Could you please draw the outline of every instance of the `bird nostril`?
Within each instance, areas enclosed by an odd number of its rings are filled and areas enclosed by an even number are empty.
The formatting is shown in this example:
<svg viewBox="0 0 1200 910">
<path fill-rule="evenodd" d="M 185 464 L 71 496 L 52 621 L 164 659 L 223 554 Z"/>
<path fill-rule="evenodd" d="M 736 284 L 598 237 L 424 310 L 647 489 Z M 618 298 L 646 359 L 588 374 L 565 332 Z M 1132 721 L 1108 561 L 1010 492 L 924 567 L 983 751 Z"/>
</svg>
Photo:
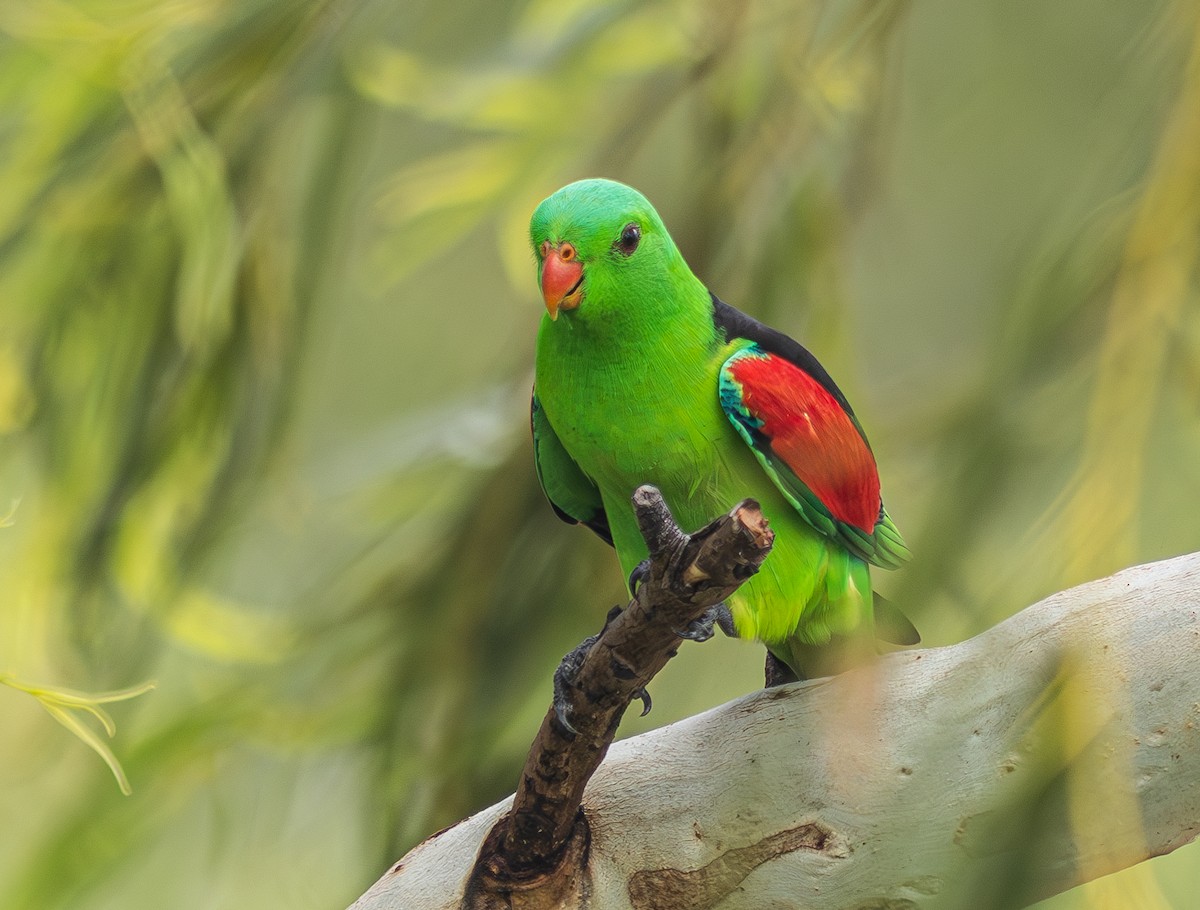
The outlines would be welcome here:
<svg viewBox="0 0 1200 910">
<path fill-rule="evenodd" d="M 559 250 L 559 254 L 561 259 L 568 262 L 573 260 L 576 256 L 576 252 L 573 246 L 569 243 L 564 243 Z"/>
</svg>

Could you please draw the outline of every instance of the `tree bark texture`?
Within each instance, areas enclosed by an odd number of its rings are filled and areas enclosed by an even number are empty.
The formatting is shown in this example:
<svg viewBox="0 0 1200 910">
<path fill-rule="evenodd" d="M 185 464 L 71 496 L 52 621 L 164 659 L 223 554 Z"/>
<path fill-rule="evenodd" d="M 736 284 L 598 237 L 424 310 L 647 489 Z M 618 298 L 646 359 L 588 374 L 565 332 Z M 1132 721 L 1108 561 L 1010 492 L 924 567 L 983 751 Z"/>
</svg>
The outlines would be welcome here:
<svg viewBox="0 0 1200 910">
<path fill-rule="evenodd" d="M 1200 832 L 1200 553 L 1136 568 L 1051 596 L 979 636 L 954 646 L 896 653 L 837 677 L 760 691 L 691 719 L 613 745 L 582 795 L 589 837 L 576 888 L 559 905 L 597 910 L 720 910 L 974 908 L 1017 907 L 1187 844 Z M 353 910 L 448 910 L 462 906 L 464 888 L 485 835 L 510 808 L 507 800 L 427 840 L 410 852 L 353 905 Z"/>
</svg>

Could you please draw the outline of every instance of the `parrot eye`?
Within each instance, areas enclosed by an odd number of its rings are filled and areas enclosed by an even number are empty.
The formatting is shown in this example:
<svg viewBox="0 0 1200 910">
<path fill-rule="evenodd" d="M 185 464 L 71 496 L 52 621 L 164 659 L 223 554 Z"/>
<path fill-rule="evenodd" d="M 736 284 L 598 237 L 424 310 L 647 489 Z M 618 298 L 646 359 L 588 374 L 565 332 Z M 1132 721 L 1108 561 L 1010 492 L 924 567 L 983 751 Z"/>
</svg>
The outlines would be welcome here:
<svg viewBox="0 0 1200 910">
<path fill-rule="evenodd" d="M 619 252 L 626 256 L 630 255 L 636 250 L 641 238 L 641 227 L 636 223 L 629 223 L 623 229 L 620 237 L 614 245 Z"/>
</svg>

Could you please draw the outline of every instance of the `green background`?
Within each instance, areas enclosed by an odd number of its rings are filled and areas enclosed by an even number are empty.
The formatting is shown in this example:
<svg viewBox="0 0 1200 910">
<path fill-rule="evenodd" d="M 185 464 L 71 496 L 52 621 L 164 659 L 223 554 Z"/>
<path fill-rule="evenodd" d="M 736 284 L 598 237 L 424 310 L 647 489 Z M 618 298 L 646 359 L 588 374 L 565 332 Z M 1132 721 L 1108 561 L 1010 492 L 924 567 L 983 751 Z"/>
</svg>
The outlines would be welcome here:
<svg viewBox="0 0 1200 910">
<path fill-rule="evenodd" d="M 0 909 L 342 908 L 420 838 L 508 794 L 548 699 L 552 668 L 623 596 L 616 560 L 596 538 L 556 521 L 535 483 L 527 424 L 534 333 L 542 310 L 525 224 L 536 203 L 566 181 L 599 174 L 633 183 L 653 200 L 695 270 L 718 295 L 803 340 L 836 376 L 872 437 L 890 510 L 917 557 L 905 570 L 875 576 L 936 647 L 969 637 L 1046 594 L 1134 563 L 1200 549 L 1200 10 L 1189 0 L 1027 0 L 763 2 L 136 0 L 0 0 L 0 514 L 16 509 L 0 532 L 0 674 L 92 693 L 156 680 L 154 691 L 109 707 L 120 728 L 111 745 L 134 789 L 124 797 L 98 757 L 18 688 L 0 687 Z M 624 736 L 736 698 L 761 684 L 762 649 L 723 638 L 684 650 L 653 686 L 654 713 L 622 725 Z M 1052 907 L 1192 907 L 1200 890 L 1200 853 L 1191 848 L 1048 903 Z"/>
</svg>

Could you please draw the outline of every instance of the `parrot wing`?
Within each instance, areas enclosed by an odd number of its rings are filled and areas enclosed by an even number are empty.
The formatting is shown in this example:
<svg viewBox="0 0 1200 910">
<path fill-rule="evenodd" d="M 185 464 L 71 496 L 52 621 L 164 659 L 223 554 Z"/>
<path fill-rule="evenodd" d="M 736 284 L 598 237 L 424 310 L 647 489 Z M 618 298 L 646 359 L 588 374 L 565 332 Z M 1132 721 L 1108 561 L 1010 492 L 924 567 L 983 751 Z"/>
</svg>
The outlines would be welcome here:
<svg viewBox="0 0 1200 910">
<path fill-rule="evenodd" d="M 612 546 L 613 540 L 599 490 L 566 451 L 542 409 L 535 390 L 531 400 L 531 423 L 537 476 L 544 492 L 558 517 L 571 524 L 582 523 Z"/>
<path fill-rule="evenodd" d="M 810 525 L 866 561 L 885 568 L 896 568 L 910 558 L 909 550 L 883 506 L 876 463 L 865 436 L 847 400 L 813 355 L 792 339 L 756 321 L 714 297 L 714 320 L 729 341 L 743 339 L 752 342 L 725 360 L 719 375 L 720 406 L 777 487 Z"/>
</svg>

